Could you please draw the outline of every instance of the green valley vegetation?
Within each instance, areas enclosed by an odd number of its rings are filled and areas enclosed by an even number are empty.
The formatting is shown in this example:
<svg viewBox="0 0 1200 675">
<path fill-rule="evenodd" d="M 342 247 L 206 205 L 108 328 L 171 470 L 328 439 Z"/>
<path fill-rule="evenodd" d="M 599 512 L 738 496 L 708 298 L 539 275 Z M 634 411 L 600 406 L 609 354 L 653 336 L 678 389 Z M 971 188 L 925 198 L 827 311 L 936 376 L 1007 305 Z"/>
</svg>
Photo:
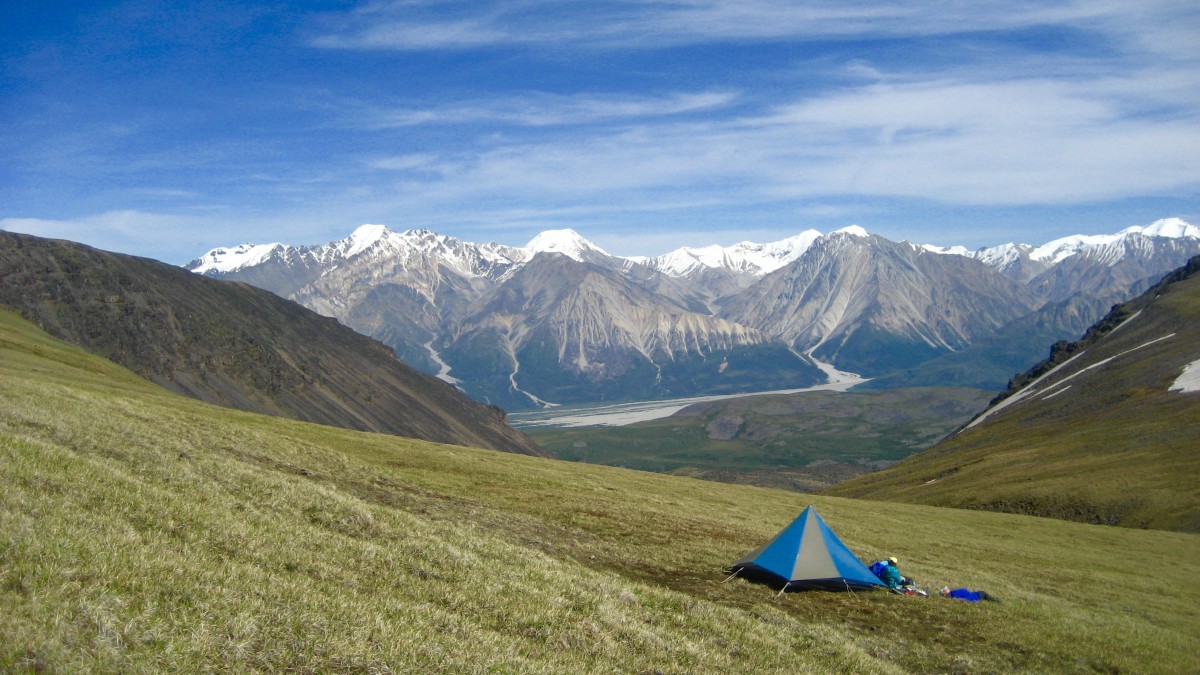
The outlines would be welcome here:
<svg viewBox="0 0 1200 675">
<path fill-rule="evenodd" d="M 828 493 L 844 496 L 1029 514 L 1096 523 L 1200 532 L 1200 443 L 1200 393 L 1172 391 L 1176 378 L 1200 356 L 1200 265 L 1199 256 L 1136 299 L 1116 307 L 1077 342 L 1056 344 L 1047 360 L 1015 378 L 1007 391 L 978 423 L 895 467 L 833 486 Z"/>
<path fill-rule="evenodd" d="M 1014 515 L 820 497 L 426 442 L 220 408 L 167 392 L 110 363 L 53 339 L 11 313 L 0 312 L 0 671 L 7 672 L 686 672 L 1197 672 L 1196 634 L 1200 634 L 1200 539 L 1191 534 L 1106 527 Z M 979 605 L 877 592 L 785 594 L 737 579 L 723 584 L 723 569 L 785 526 L 811 501 L 849 547 L 865 559 L 897 555 L 903 570 L 927 586 L 964 585 L 985 589 L 1004 601 Z"/>
<path fill-rule="evenodd" d="M 914 388 L 865 393 L 849 393 L 824 391 L 752 396 L 693 404 L 667 418 L 622 426 L 528 427 L 523 430 L 554 456 L 567 460 L 686 475 L 699 478 L 807 491 L 814 491 L 861 474 L 885 468 L 932 445 L 983 409 L 995 392 L 960 388 Z"/>
</svg>

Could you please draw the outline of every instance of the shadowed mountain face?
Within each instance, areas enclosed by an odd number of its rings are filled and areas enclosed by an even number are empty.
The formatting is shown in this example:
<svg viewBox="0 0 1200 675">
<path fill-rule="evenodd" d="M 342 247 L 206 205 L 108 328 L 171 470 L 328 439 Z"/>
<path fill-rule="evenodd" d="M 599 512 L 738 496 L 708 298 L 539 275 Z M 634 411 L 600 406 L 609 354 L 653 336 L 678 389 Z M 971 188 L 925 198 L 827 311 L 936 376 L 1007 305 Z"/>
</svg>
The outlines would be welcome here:
<svg viewBox="0 0 1200 675">
<path fill-rule="evenodd" d="M 1077 342 L 1056 342 L 1049 358 L 1015 379 L 990 407 L 962 430 L 932 448 L 888 470 L 835 486 L 828 491 L 837 495 L 1023 513 L 1107 524 L 1200 531 L 1200 506 L 1195 497 L 1200 474 L 1200 381 L 1194 374 L 1200 369 L 1200 257 L 1195 258 L 1132 301 L 1115 307 Z"/>
<path fill-rule="evenodd" d="M 507 424 L 503 411 L 468 399 L 450 385 L 406 366 L 385 346 L 290 301 L 242 283 L 214 281 L 162 263 L 93 249 L 82 245 L 0 232 L 0 302 L 13 308 L 51 334 L 118 363 L 165 388 L 217 405 L 335 426 L 412 437 L 446 443 L 540 455 L 544 453 L 533 441 Z"/>
</svg>

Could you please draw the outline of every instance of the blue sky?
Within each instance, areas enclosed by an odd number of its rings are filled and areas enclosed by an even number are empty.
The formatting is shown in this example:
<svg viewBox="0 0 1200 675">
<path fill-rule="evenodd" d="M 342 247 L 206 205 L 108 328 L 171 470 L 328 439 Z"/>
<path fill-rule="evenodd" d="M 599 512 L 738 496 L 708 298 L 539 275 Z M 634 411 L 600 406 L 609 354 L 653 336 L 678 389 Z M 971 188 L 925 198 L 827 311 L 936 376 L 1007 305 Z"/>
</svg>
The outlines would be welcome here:
<svg viewBox="0 0 1200 675">
<path fill-rule="evenodd" d="M 383 223 L 396 230 L 423 227 L 471 241 L 522 245 L 541 230 L 571 227 L 614 254 L 654 255 L 682 246 L 777 240 L 810 228 L 827 232 L 854 223 L 895 240 L 971 247 L 1114 231 L 1171 216 L 1200 221 L 1200 7 L 1195 1 L 884 2 L 757 0 L 480 0 L 266 3 L 139 1 L 5 3 L 0 14 L 0 226 L 181 264 L 217 246 L 249 242 L 321 243 L 344 237 L 362 223 Z"/>
</svg>

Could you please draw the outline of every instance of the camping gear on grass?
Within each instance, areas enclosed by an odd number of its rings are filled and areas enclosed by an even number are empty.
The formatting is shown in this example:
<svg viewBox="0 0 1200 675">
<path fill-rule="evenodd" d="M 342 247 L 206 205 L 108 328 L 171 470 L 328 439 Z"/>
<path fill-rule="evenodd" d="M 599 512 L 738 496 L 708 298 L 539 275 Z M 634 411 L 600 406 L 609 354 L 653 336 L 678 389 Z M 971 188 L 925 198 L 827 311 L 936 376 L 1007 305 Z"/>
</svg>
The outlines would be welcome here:
<svg viewBox="0 0 1200 675">
<path fill-rule="evenodd" d="M 943 587 L 940 591 L 940 596 L 972 602 L 988 601 L 999 602 L 999 600 L 985 591 L 977 591 L 966 588 L 959 588 L 951 589 L 948 587 Z"/>
<path fill-rule="evenodd" d="M 735 562 L 731 567 L 732 575 L 783 585 L 781 591 L 817 589 L 830 590 L 860 590 L 884 585 L 844 544 L 810 505 L 792 522 L 767 543 Z"/>
</svg>

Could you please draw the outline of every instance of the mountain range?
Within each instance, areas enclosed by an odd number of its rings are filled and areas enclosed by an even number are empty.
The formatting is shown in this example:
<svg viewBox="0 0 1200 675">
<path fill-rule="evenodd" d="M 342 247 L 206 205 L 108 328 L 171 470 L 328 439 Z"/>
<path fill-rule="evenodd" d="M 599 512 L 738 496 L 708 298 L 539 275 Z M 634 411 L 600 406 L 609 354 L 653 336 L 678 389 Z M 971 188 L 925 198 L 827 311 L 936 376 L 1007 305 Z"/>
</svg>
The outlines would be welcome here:
<svg viewBox="0 0 1200 675">
<path fill-rule="evenodd" d="M 827 491 L 841 496 L 1003 511 L 1105 524 L 1200 532 L 1200 507 L 1195 496 L 1200 474 L 1200 314 L 1200 256 L 1196 256 L 1136 298 L 1114 307 L 1077 341 L 1055 343 L 1048 357 L 1014 378 L 986 410 L 931 449 L 908 458 L 892 468 L 836 485 Z"/>
<path fill-rule="evenodd" d="M 530 439 L 508 425 L 504 411 L 471 399 L 440 380 L 403 364 L 389 348 L 311 310 L 250 285 L 207 279 L 153 260 L 102 251 L 79 244 L 0 231 L 0 301 L 52 335 L 104 357 L 169 390 L 221 406 L 358 430 L 379 432 L 446 443 L 544 456 L 545 452 Z"/>
<path fill-rule="evenodd" d="M 1110 235 L 1070 236 L 1040 245 L 1008 244 L 975 250 L 891 241 L 854 225 L 825 235 L 811 230 L 775 243 L 680 249 L 658 257 L 615 257 L 571 230 L 543 232 L 524 247 L 472 243 L 420 229 L 396 232 L 380 225 L 364 225 L 345 239 L 318 246 L 266 244 L 214 249 L 185 267 L 205 276 L 243 281 L 285 296 L 385 343 L 411 365 L 453 383 L 473 397 L 511 410 L 547 405 L 799 388 L 825 382 L 829 366 L 873 378 L 867 388 L 937 384 L 997 389 L 1044 355 L 1045 344 L 1076 337 L 1115 303 L 1127 300 L 1200 251 L 1200 229 L 1173 217 Z"/>
</svg>

